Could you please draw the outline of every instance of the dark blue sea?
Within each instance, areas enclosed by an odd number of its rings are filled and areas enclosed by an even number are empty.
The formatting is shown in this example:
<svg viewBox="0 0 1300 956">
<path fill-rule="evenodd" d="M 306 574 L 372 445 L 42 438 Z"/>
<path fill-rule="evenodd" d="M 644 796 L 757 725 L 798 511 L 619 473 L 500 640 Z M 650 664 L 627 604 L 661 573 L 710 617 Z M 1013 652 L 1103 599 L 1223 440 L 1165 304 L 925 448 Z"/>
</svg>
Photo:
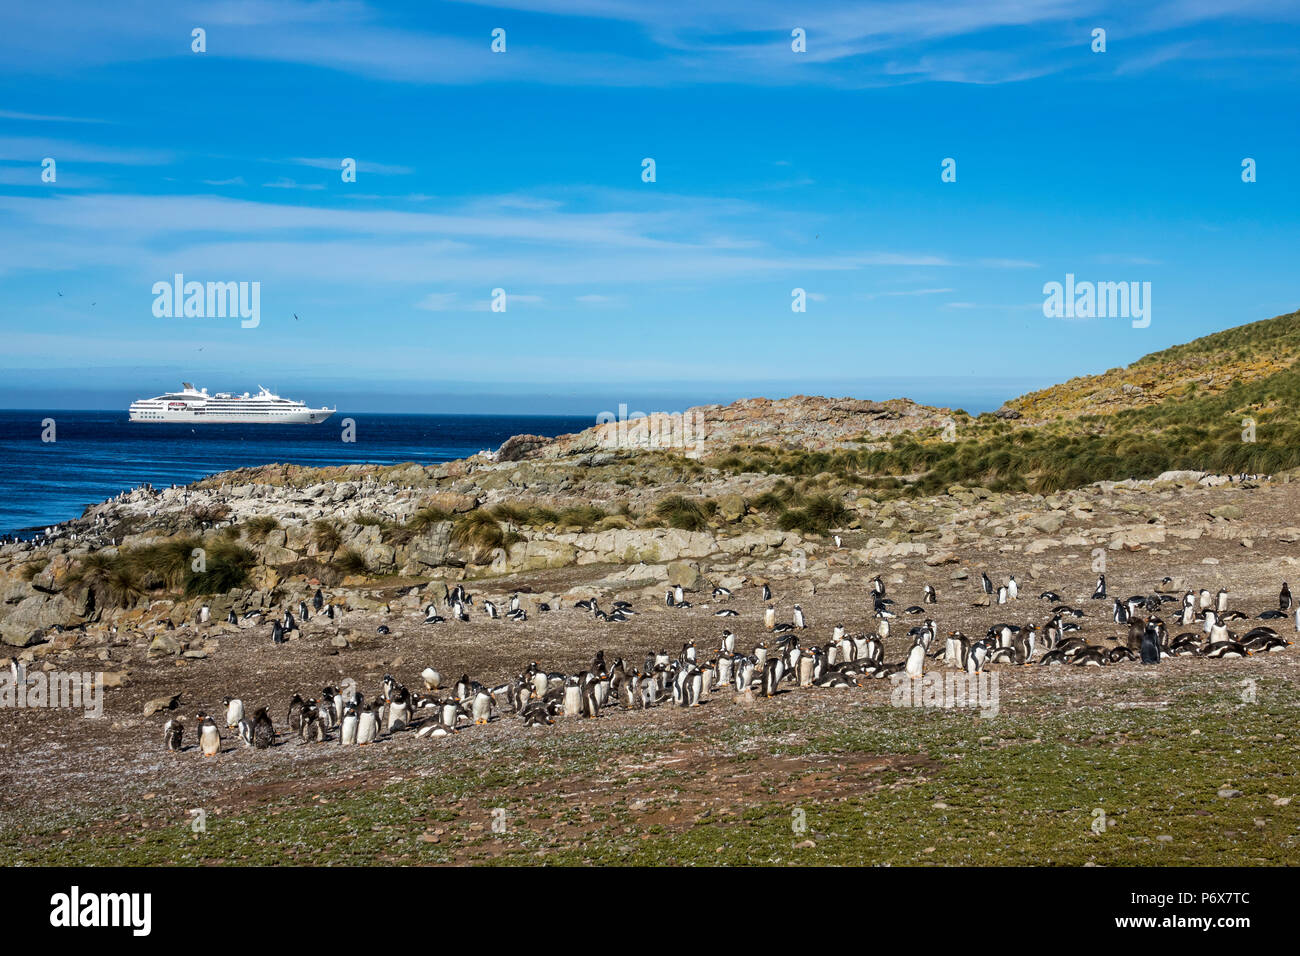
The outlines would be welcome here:
<svg viewBox="0 0 1300 956">
<path fill-rule="evenodd" d="M 157 487 L 189 483 L 217 472 L 272 463 L 293 463 L 312 466 L 445 462 L 497 447 L 512 435 L 526 433 L 552 436 L 579 431 L 596 423 L 592 417 L 550 416 L 364 414 L 340 412 L 324 423 L 313 425 L 205 425 L 128 423 L 126 411 L 0 411 L 0 533 L 11 533 L 79 517 L 86 506 L 147 482 Z M 342 441 L 344 417 L 355 420 L 355 444 Z M 54 418 L 54 442 L 42 441 L 43 419 Z"/>
</svg>

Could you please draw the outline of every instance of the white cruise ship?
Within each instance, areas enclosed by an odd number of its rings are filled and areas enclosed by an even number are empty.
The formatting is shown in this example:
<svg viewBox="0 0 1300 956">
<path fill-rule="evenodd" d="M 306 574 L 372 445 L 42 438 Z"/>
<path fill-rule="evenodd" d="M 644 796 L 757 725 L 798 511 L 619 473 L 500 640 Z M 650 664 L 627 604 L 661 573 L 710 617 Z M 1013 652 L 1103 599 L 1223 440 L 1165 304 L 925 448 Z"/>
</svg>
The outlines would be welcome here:
<svg viewBox="0 0 1300 956">
<path fill-rule="evenodd" d="M 129 406 L 129 420 L 134 422 L 209 423 L 215 424 L 244 423 L 290 423 L 313 424 L 323 422 L 335 413 L 336 409 L 325 408 L 313 409 L 302 403 L 283 398 L 261 387 L 256 395 L 220 392 L 210 395 L 206 388 L 197 390 L 193 384 L 185 382 L 181 391 L 168 393 L 154 398 L 135 401 Z"/>
</svg>

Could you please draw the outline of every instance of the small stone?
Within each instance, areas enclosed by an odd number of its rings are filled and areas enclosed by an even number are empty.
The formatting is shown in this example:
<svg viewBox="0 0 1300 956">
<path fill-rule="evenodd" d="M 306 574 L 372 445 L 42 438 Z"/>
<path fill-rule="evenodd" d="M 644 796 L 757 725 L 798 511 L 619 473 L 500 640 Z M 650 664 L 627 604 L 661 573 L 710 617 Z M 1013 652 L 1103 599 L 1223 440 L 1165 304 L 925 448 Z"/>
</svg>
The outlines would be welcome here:
<svg viewBox="0 0 1300 956">
<path fill-rule="evenodd" d="M 144 705 L 143 715 L 147 717 L 162 711 L 175 709 L 179 702 L 180 694 L 176 694 L 170 696 L 160 697 L 152 699 Z"/>
<path fill-rule="evenodd" d="M 1236 789 L 1224 788 L 1218 791 L 1218 796 L 1221 798 L 1234 798 L 1242 796 L 1242 791 Z"/>
<path fill-rule="evenodd" d="M 816 844 L 813 840 L 808 839 L 794 845 L 794 849 L 808 849 L 815 848 Z"/>
</svg>

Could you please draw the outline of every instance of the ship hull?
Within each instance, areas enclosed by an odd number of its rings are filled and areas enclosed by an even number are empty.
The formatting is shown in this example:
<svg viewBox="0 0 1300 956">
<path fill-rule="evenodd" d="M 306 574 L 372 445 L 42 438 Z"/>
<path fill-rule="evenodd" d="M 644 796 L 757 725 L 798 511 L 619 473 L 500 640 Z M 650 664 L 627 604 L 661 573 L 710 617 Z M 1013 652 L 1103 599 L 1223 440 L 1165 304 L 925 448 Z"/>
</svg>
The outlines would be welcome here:
<svg viewBox="0 0 1300 956">
<path fill-rule="evenodd" d="M 209 424 L 320 424 L 336 413 L 334 409 L 314 409 L 304 408 L 266 414 L 243 414 L 235 412 L 215 412 L 197 408 L 172 409 L 164 408 L 140 408 L 133 406 L 128 414 L 130 422 L 155 423 Z"/>
</svg>

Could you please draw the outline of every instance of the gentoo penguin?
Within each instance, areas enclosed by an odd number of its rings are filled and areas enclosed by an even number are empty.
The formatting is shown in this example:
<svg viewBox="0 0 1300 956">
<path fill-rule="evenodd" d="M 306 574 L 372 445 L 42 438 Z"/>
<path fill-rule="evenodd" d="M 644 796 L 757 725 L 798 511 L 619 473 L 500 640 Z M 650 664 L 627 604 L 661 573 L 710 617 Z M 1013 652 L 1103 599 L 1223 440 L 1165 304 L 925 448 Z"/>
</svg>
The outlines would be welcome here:
<svg viewBox="0 0 1300 956">
<path fill-rule="evenodd" d="M 325 718 L 322 709 L 315 700 L 309 700 L 304 702 L 302 710 L 302 722 L 299 734 L 301 739 L 305 742 L 324 742 L 327 737 Z"/>
<path fill-rule="evenodd" d="M 563 714 L 566 718 L 571 717 L 577 717 L 581 715 L 583 705 L 582 694 L 583 689 L 580 678 L 576 676 L 570 676 L 564 681 Z"/>
<path fill-rule="evenodd" d="M 241 741 L 245 746 L 250 747 L 253 745 L 253 721 L 246 717 L 240 719 L 237 726 L 237 733 Z"/>
<path fill-rule="evenodd" d="M 228 612 L 227 619 L 227 623 L 233 625 L 238 625 L 238 620 L 233 609 Z"/>
<path fill-rule="evenodd" d="M 1000 605 L 1004 605 L 1008 602 L 1009 592 L 1007 586 L 1000 586 L 997 590 L 996 604 Z"/>
<path fill-rule="evenodd" d="M 1130 615 L 1127 605 L 1121 603 L 1117 597 L 1113 602 L 1113 619 L 1116 624 L 1128 624 Z"/>
<path fill-rule="evenodd" d="M 318 588 L 312 598 L 312 606 L 317 612 L 321 611 L 324 605 L 324 600 L 322 591 Z"/>
<path fill-rule="evenodd" d="M 924 592 L 923 603 L 928 604 L 937 604 L 937 595 L 933 586 L 926 584 L 924 587 Z"/>
<path fill-rule="evenodd" d="M 1145 628 L 1141 639 L 1140 648 L 1141 663 L 1145 665 L 1158 664 L 1160 660 L 1161 651 L 1159 639 L 1159 631 L 1155 624 L 1149 620 Z"/>
<path fill-rule="evenodd" d="M 553 724 L 547 704 L 541 700 L 534 700 L 524 707 L 520 714 L 525 726 L 546 726 Z"/>
<path fill-rule="evenodd" d="M 182 721 L 178 718 L 171 718 L 163 726 L 163 738 L 166 750 L 178 753 L 182 748 L 184 728 Z"/>
<path fill-rule="evenodd" d="M 986 572 L 982 571 L 981 574 L 981 585 L 983 593 L 991 596 L 994 592 L 993 585 Z"/>
<path fill-rule="evenodd" d="M 879 598 L 885 596 L 885 585 L 880 575 L 876 575 L 871 582 L 871 587 L 874 595 Z"/>
<path fill-rule="evenodd" d="M 227 696 L 222 700 L 226 708 L 226 721 L 228 729 L 232 729 L 236 728 L 244 717 L 244 706 L 241 699 Z"/>
<path fill-rule="evenodd" d="M 480 686 L 473 698 L 471 708 L 472 716 L 475 724 L 486 724 L 490 721 L 494 699 L 490 691 Z"/>
<path fill-rule="evenodd" d="M 1095 600 L 1107 598 L 1106 589 L 1106 582 L 1104 573 L 1099 573 L 1094 592 L 1090 598 Z"/>
<path fill-rule="evenodd" d="M 1202 650 L 1202 656 L 1222 659 L 1227 658 L 1231 659 L 1248 657 L 1252 653 L 1236 641 L 1221 641 L 1208 644 Z"/>
<path fill-rule="evenodd" d="M 1293 602 L 1291 593 L 1289 589 L 1288 583 L 1283 581 L 1279 597 L 1279 610 L 1285 613 L 1291 609 Z"/>
<path fill-rule="evenodd" d="M 770 605 L 764 610 L 764 627 L 770 631 L 774 629 L 775 625 L 775 608 Z"/>
<path fill-rule="evenodd" d="M 348 702 L 345 706 L 340 732 L 340 745 L 353 745 L 357 743 L 358 725 L 359 721 L 358 710 L 354 702 Z"/>
<path fill-rule="evenodd" d="M 356 741 L 359 746 L 372 743 L 378 738 L 380 723 L 379 709 L 383 706 L 380 701 L 376 700 L 367 708 L 360 713 L 357 726 Z"/>
<path fill-rule="evenodd" d="M 261 707 L 254 714 L 252 744 L 255 749 L 266 749 L 274 743 L 275 732 L 266 707 Z"/>
<path fill-rule="evenodd" d="M 305 703 L 299 694 L 295 693 L 290 700 L 286 722 L 291 732 L 297 733 L 301 730 L 303 719 L 303 711 Z"/>
<path fill-rule="evenodd" d="M 210 620 L 210 608 L 208 605 L 204 605 L 199 609 L 197 621 L 200 624 L 207 624 Z"/>
<path fill-rule="evenodd" d="M 1018 585 L 1013 575 L 1009 575 L 1006 587 L 1008 593 L 1008 597 L 1012 600 L 1018 599 Z"/>
<path fill-rule="evenodd" d="M 923 676 L 925 656 L 925 646 L 919 639 L 914 642 L 907 655 L 905 669 L 909 678 L 918 679 Z"/>
<path fill-rule="evenodd" d="M 762 601 L 767 602 L 772 600 L 772 593 L 769 584 L 765 582 L 762 586 Z"/>
<path fill-rule="evenodd" d="M 200 745 L 204 756 L 213 756 L 219 754 L 221 743 L 221 736 L 216 722 L 204 712 L 199 712 L 196 716 L 196 723 L 199 729 Z"/>
<path fill-rule="evenodd" d="M 1130 651 L 1139 652 L 1144 634 L 1149 624 L 1149 621 L 1145 621 L 1140 618 L 1135 616 L 1130 621 L 1127 634 L 1126 645 Z"/>
<path fill-rule="evenodd" d="M 388 731 L 392 733 L 404 729 L 409 725 L 411 704 L 409 691 L 403 686 L 397 684 L 394 695 L 388 699 L 389 706 L 388 715 Z"/>
<path fill-rule="evenodd" d="M 426 689 L 431 691 L 439 689 L 441 681 L 441 675 L 432 667 L 426 667 L 421 673 L 421 678 L 423 681 Z"/>
<path fill-rule="evenodd" d="M 279 645 L 285 643 L 284 630 L 279 620 L 273 622 L 271 636 L 273 645 Z"/>
<path fill-rule="evenodd" d="M 740 694 L 752 686 L 753 674 L 756 664 L 755 660 L 749 656 L 739 656 L 733 662 L 733 674 L 735 690 Z"/>
<path fill-rule="evenodd" d="M 793 622 L 795 627 L 801 629 L 806 627 L 805 622 L 804 613 L 800 605 L 796 604 L 793 608 Z"/>
<path fill-rule="evenodd" d="M 761 692 L 766 697 L 770 698 L 776 695 L 781 678 L 784 673 L 784 667 L 781 658 L 777 656 L 772 656 L 765 661 L 761 677 Z"/>
</svg>

